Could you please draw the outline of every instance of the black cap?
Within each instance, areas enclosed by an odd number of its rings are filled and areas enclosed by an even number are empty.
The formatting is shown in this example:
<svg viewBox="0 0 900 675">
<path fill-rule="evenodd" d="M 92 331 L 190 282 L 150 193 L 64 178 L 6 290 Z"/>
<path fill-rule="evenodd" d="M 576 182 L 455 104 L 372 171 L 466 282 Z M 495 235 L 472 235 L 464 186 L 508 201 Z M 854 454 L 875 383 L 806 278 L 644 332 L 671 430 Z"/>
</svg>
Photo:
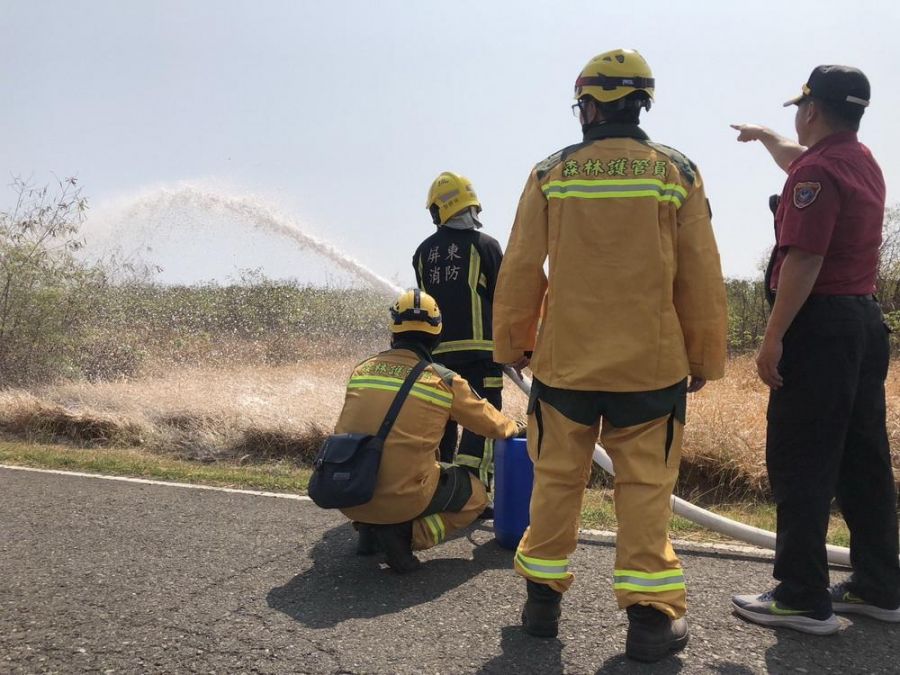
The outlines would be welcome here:
<svg viewBox="0 0 900 675">
<path fill-rule="evenodd" d="M 866 76 L 859 69 L 847 66 L 835 65 L 820 65 L 813 70 L 800 95 L 784 103 L 784 106 L 794 105 L 811 98 L 845 104 L 849 107 L 861 106 L 863 109 L 869 105 L 870 93 L 870 85 Z"/>
</svg>

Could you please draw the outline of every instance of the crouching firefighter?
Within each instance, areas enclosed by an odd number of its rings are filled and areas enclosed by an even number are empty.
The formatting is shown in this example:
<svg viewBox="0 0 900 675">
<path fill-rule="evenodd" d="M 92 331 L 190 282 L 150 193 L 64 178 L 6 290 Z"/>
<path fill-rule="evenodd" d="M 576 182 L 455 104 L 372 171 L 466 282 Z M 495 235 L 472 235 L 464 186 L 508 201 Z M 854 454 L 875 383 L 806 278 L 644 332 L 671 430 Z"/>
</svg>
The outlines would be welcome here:
<svg viewBox="0 0 900 675">
<path fill-rule="evenodd" d="M 365 503 L 340 510 L 354 522 L 359 534 L 358 554 L 369 555 L 382 551 L 390 568 L 401 573 L 415 570 L 420 563 L 411 551 L 427 549 L 444 541 L 451 533 L 472 523 L 485 507 L 487 498 L 484 485 L 463 467 L 439 464 L 436 460 L 439 444 L 449 419 L 478 434 L 495 439 L 514 437 L 521 427 L 475 393 L 464 378 L 432 361 L 431 351 L 441 338 L 442 322 L 437 302 L 428 294 L 416 289 L 402 292 L 391 309 L 391 348 L 356 365 L 348 384 L 344 405 L 335 428 L 335 434 L 375 434 L 388 423 L 392 412 L 395 418 L 383 439 L 383 449 L 372 498 Z"/>
</svg>

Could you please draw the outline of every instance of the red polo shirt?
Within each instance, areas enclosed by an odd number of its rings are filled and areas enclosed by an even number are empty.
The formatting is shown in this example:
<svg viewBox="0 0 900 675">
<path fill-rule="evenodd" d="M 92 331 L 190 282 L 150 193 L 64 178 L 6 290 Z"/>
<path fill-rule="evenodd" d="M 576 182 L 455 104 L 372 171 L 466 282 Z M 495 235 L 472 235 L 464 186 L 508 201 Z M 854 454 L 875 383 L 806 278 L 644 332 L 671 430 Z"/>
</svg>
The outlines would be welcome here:
<svg viewBox="0 0 900 675">
<path fill-rule="evenodd" d="M 777 289 L 780 270 L 788 248 L 795 247 L 807 252 L 824 256 L 824 261 L 811 293 L 823 295 L 864 295 L 874 293 L 882 234 L 886 191 L 881 169 L 866 146 L 858 142 L 855 132 L 839 132 L 828 136 L 799 156 L 791 165 L 776 217 L 777 255 L 772 274 L 772 287 Z"/>
</svg>

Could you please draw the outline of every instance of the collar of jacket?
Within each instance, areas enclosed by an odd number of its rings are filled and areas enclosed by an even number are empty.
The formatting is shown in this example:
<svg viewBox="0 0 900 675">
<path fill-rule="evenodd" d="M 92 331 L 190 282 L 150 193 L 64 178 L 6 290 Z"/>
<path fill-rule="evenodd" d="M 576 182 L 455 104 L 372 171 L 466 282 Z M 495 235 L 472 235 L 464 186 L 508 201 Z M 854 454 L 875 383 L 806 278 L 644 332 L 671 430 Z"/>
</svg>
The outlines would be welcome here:
<svg viewBox="0 0 900 675">
<path fill-rule="evenodd" d="M 392 350 L 406 350 L 412 352 L 422 359 L 433 363 L 433 358 L 430 352 L 425 347 L 418 343 L 410 341 L 396 341 L 391 347 Z"/>
<path fill-rule="evenodd" d="M 649 140 L 649 136 L 636 124 L 614 123 L 603 123 L 592 125 L 584 131 L 584 142 L 610 138 L 628 137 L 640 140 Z"/>
</svg>

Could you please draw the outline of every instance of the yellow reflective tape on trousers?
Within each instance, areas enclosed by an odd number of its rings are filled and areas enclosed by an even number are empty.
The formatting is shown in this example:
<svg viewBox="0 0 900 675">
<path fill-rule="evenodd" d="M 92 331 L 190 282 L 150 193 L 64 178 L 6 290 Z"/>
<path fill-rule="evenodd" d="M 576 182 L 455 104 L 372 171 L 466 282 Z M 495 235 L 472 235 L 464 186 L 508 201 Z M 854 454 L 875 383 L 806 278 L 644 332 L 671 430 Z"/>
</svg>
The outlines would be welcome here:
<svg viewBox="0 0 900 675">
<path fill-rule="evenodd" d="M 402 379 L 380 376 L 353 376 L 348 384 L 348 389 L 373 389 L 391 391 L 398 391 L 403 383 Z M 453 397 L 451 393 L 438 390 L 417 382 L 412 388 L 409 395 L 435 404 L 449 409 L 452 405 Z"/>
<path fill-rule="evenodd" d="M 542 189 L 547 199 L 580 198 L 585 199 L 624 198 L 635 198 L 652 197 L 661 202 L 671 201 L 679 208 L 687 196 L 687 192 L 682 186 L 672 183 L 667 183 L 654 179 L 589 180 L 579 179 L 575 180 L 560 180 L 548 182 Z"/>
<path fill-rule="evenodd" d="M 545 579 L 564 579 L 569 576 L 567 559 L 555 560 L 550 560 L 528 557 L 517 551 L 515 561 L 530 575 L 536 578 Z"/>
<path fill-rule="evenodd" d="M 472 326 L 472 335 L 474 340 L 481 340 L 484 336 L 482 313 L 482 305 L 480 296 L 478 293 L 478 280 L 481 275 L 480 270 L 480 257 L 474 244 L 470 246 L 470 254 L 468 284 L 469 284 L 471 296 Z"/>
<path fill-rule="evenodd" d="M 442 520 L 438 514 L 434 514 L 424 518 L 425 522 L 432 534 L 435 544 L 441 543 L 446 538 L 446 529 Z"/>
<path fill-rule="evenodd" d="M 645 572 L 633 570 L 614 570 L 614 590 L 626 590 L 649 593 L 655 593 L 673 590 L 685 590 L 683 571 L 679 569 L 672 569 L 659 572 Z"/>
<path fill-rule="evenodd" d="M 484 377 L 483 382 L 485 388 L 503 388 L 503 380 L 502 376 L 500 377 Z"/>
<path fill-rule="evenodd" d="M 491 340 L 459 340 L 455 341 L 442 342 L 432 353 L 437 354 L 451 352 L 475 350 L 476 351 L 493 351 L 495 343 Z"/>
</svg>

